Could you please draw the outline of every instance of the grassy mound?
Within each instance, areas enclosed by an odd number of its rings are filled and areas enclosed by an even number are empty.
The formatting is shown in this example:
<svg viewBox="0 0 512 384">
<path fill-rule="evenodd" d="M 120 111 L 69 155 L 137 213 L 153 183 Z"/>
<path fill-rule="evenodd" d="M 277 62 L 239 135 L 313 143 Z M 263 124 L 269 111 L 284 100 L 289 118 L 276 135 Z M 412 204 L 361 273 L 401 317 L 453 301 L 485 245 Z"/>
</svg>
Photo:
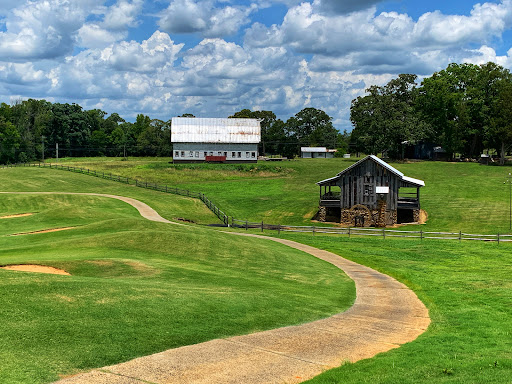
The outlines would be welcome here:
<svg viewBox="0 0 512 384">
<path fill-rule="evenodd" d="M 413 342 L 367 360 L 345 365 L 327 372 L 308 382 L 312 384 L 337 383 L 401 383 L 405 384 L 432 383 L 509 383 L 512 377 L 512 308 L 510 301 L 512 294 L 510 249 L 508 245 L 433 241 L 365 239 L 341 239 L 336 237 L 285 234 L 286 238 L 331 251 L 390 275 L 407 284 L 428 307 L 432 322 L 428 330 Z"/>
<path fill-rule="evenodd" d="M 210 164 L 183 165 L 184 169 L 169 163 L 169 159 L 153 158 L 142 158 L 125 161 L 108 158 L 86 158 L 82 159 L 68 159 L 67 164 L 87 167 L 94 169 L 181 187 L 203 192 L 228 214 L 239 219 L 260 222 L 262 218 L 266 222 L 276 224 L 300 225 L 309 224 L 318 209 L 319 187 L 314 183 L 333 176 L 354 163 L 357 159 L 303 159 L 270 164 L 263 162 L 250 165 L 257 167 L 277 167 L 283 170 L 278 172 L 242 172 L 229 169 L 230 165 Z M 421 205 L 428 213 L 429 220 L 421 229 L 426 230 L 490 234 L 509 233 L 509 188 L 504 183 L 511 167 L 484 166 L 474 163 L 415 162 L 411 163 L 390 163 L 408 176 L 424 180 L 427 184 L 421 191 Z M 416 226 L 405 229 L 420 230 Z"/>
<path fill-rule="evenodd" d="M 0 317 L 4 331 L 0 335 L 0 383 L 44 383 L 78 371 L 115 363 L 166 349 L 213 339 L 310 321 L 341 311 L 351 305 L 355 295 L 353 283 L 339 270 L 306 254 L 272 242 L 236 237 L 204 228 L 150 222 L 140 217 L 134 208 L 118 200 L 98 197 L 63 195 L 0 195 L 0 217 L 30 212 L 34 215 L 0 219 L 0 264 L 38 264 L 56 267 L 70 272 L 72 277 L 0 270 Z M 176 215 L 173 208 L 185 212 L 195 207 L 194 201 L 66 172 L 34 169 L 3 169 L 2 176 L 3 184 L 13 190 L 46 190 L 115 193 L 137 197 L 153 206 L 165 207 L 163 214 L 170 218 Z M 59 226 L 74 226 L 75 230 L 22 236 L 8 236 L 14 233 L 34 231 Z"/>
</svg>

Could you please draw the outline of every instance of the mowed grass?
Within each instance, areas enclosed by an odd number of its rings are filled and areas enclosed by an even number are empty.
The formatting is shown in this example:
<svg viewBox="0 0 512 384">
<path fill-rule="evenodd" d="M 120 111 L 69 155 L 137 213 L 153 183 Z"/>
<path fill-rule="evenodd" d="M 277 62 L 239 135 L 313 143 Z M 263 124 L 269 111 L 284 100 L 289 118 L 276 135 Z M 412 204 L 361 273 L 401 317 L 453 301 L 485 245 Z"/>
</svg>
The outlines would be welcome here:
<svg viewBox="0 0 512 384">
<path fill-rule="evenodd" d="M 181 226 L 150 222 L 140 217 L 135 209 L 121 201 L 99 197 L 62 195 L 22 195 L 0 194 L 0 216 L 29 213 L 34 215 L 0 220 L 0 264 L 42 264 L 64 269 L 73 276 L 61 276 L 0 270 L 0 318 L 3 326 L 0 335 L 0 383 L 46 383 L 79 371 L 112 364 L 167 349 L 213 339 L 306 322 L 340 312 L 351 305 L 355 295 L 353 283 L 338 269 L 309 255 L 273 242 L 234 236 L 195 226 Z M 73 173 L 34 169 L 2 169 L 0 173 L 2 189 L 116 193 L 138 197 L 151 205 L 153 197 L 172 219 L 174 208 L 187 212 L 195 207 L 193 202 L 170 195 L 155 198 L 156 193 Z M 66 231 L 17 236 L 9 235 L 58 227 L 75 227 Z"/>
<path fill-rule="evenodd" d="M 345 238 L 317 235 L 282 234 L 283 237 L 333 252 L 392 276 L 409 286 L 427 306 L 432 322 L 428 330 L 414 341 L 370 359 L 352 364 L 348 363 L 325 373 L 308 382 L 312 384 L 357 383 L 400 383 L 404 384 L 433 383 L 454 383 L 463 384 L 490 383 L 502 384 L 512 382 L 512 279 L 512 260 L 510 246 L 485 243 L 402 240 L 363 239 Z"/>
<path fill-rule="evenodd" d="M 10 192 L 86 192 L 109 194 L 116 194 L 137 199 L 149 205 L 158 211 L 160 215 L 170 220 L 177 218 L 183 218 L 201 224 L 219 223 L 218 218 L 199 200 L 137 187 L 118 182 L 71 172 L 46 168 L 39 168 L 21 167 L 0 169 L 1 191 Z M 5 206 L 6 213 L 15 213 L 13 207 Z M 34 200 L 39 199 L 35 196 Z"/>
<path fill-rule="evenodd" d="M 155 181 L 203 192 L 227 213 L 239 219 L 259 222 L 263 220 L 269 223 L 295 225 L 310 224 L 318 209 L 319 187 L 314 183 L 333 176 L 354 163 L 358 159 L 303 159 L 276 163 L 262 162 L 244 167 L 233 165 L 212 164 L 187 166 L 170 164 L 168 158 L 130 158 L 128 162 L 110 158 L 87 158 L 83 159 L 66 159 L 63 163 L 82 166 L 126 176 Z M 512 167 L 484 166 L 474 163 L 424 162 L 390 163 L 408 176 L 424 180 L 427 186 L 421 189 L 421 204 L 428 214 L 428 222 L 420 228 L 424 230 L 491 234 L 510 233 L 509 189 L 505 182 Z M 420 226 L 407 226 L 408 230 L 419 230 Z"/>
</svg>

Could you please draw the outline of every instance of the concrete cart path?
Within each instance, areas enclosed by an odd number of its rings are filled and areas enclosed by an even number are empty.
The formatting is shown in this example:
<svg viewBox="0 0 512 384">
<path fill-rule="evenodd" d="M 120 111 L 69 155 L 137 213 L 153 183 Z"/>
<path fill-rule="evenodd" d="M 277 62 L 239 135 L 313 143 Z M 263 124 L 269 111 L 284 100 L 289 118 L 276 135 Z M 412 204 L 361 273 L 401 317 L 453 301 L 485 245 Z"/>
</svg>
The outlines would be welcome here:
<svg viewBox="0 0 512 384">
<path fill-rule="evenodd" d="M 131 198 L 120 196 L 107 194 L 93 193 L 85 193 L 63 192 L 0 192 L 0 194 L 29 194 L 40 195 L 53 195 L 57 194 L 64 195 L 84 195 L 91 196 L 106 197 L 120 200 L 129 204 L 136 208 L 142 217 L 152 221 L 160 222 L 178 225 L 183 225 L 183 224 L 170 221 L 162 217 L 152 208 L 146 204 L 138 200 Z"/>
<path fill-rule="evenodd" d="M 248 234 L 224 232 L 240 236 L 249 236 L 278 242 L 313 255 L 342 269 L 356 283 L 356 299 L 354 305 L 346 311 L 328 318 L 297 326 L 291 326 L 247 335 L 215 340 L 169 350 L 60 380 L 58 384 L 138 384 L 142 383 L 205 384 L 268 384 L 299 383 L 311 378 L 328 369 L 336 367 L 347 361 L 353 362 L 371 357 L 414 340 L 425 331 L 430 323 L 427 309 L 414 293 L 403 284 L 388 276 L 329 252 L 288 240 Z M 86 194 L 120 199 L 136 207 L 142 216 L 150 220 L 175 224 L 163 218 L 149 206 L 136 200 L 119 196 L 99 194 Z"/>
</svg>

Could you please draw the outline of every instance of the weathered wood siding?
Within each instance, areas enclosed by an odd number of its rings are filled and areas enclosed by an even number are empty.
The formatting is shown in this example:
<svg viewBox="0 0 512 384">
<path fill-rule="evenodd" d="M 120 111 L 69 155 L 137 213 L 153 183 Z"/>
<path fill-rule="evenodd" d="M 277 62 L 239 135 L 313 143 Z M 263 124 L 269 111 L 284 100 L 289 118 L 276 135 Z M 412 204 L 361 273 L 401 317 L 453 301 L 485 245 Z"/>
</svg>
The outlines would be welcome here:
<svg viewBox="0 0 512 384">
<path fill-rule="evenodd" d="M 376 186 L 385 186 L 389 187 L 389 191 L 386 204 L 388 210 L 397 210 L 398 191 L 401 181 L 398 176 L 374 161 L 368 159 L 356 167 L 343 174 L 337 182 L 337 184 L 341 189 L 341 208 L 346 209 L 358 204 L 366 205 L 369 209 L 377 209 L 377 205 Z"/>
</svg>

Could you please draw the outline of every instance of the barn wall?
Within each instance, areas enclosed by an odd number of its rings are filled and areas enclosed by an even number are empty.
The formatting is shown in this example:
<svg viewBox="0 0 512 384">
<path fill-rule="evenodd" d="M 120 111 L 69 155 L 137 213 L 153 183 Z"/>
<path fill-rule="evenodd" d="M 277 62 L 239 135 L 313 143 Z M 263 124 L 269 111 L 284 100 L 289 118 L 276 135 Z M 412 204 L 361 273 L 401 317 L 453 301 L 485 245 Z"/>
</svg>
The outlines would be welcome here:
<svg viewBox="0 0 512 384">
<path fill-rule="evenodd" d="M 361 204 L 366 206 L 370 209 L 377 209 L 377 197 L 375 192 L 377 186 L 389 186 L 389 193 L 386 198 L 387 211 L 396 211 L 397 207 L 398 191 L 400 183 L 398 176 L 388 170 L 370 159 L 368 159 L 356 167 L 343 174 L 336 184 L 341 188 L 341 209 L 347 209 L 357 204 Z"/>
<path fill-rule="evenodd" d="M 205 151 L 207 155 L 220 156 L 226 155 L 226 161 L 247 162 L 253 162 L 257 161 L 258 153 L 258 144 L 247 144 L 225 143 L 173 143 L 173 162 L 190 162 L 195 161 L 200 162 L 205 161 Z"/>
</svg>

